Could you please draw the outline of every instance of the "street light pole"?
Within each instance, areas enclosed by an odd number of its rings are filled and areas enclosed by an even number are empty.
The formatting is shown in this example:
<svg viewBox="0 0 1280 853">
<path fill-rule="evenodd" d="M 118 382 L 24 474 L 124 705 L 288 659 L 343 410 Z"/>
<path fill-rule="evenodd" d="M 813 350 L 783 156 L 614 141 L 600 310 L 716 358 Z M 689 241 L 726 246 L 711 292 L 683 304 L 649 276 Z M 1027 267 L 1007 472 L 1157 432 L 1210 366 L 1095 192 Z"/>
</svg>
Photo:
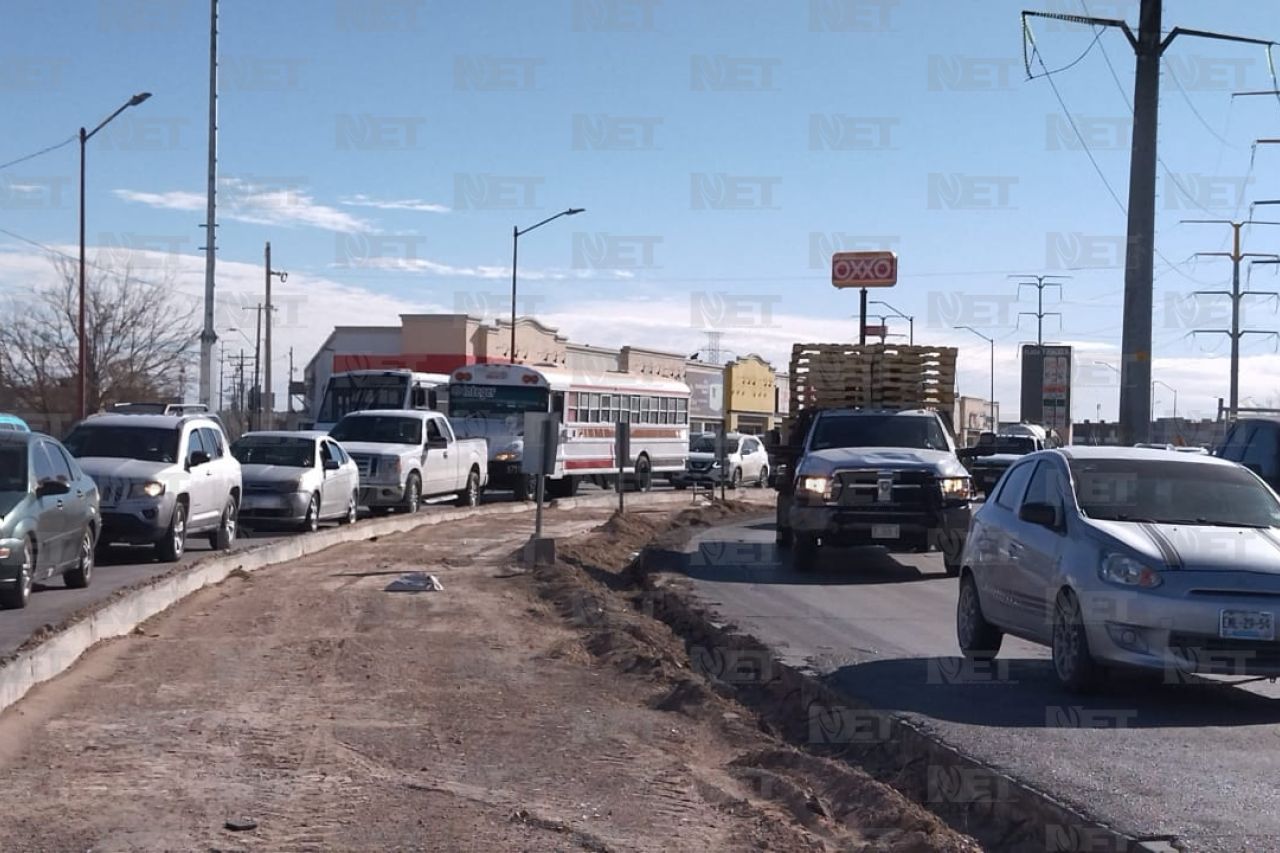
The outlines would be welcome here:
<svg viewBox="0 0 1280 853">
<path fill-rule="evenodd" d="M 509 358 L 510 362 L 514 364 L 516 356 L 516 321 L 518 241 L 519 237 L 563 216 L 572 216 L 585 211 L 581 208 L 569 208 L 522 230 L 514 225 L 512 230 L 513 244 L 511 310 L 510 351 Z"/>
<path fill-rule="evenodd" d="M 151 97 L 150 93 L 144 92 L 135 95 L 89 132 L 83 127 L 79 128 L 80 158 L 79 187 L 80 193 L 79 216 L 78 335 L 78 363 L 77 402 L 78 418 L 83 419 L 87 414 L 87 365 L 88 359 L 86 325 L 86 252 L 85 244 L 86 218 L 86 152 L 88 140 L 126 109 L 140 104 Z"/>
<path fill-rule="evenodd" d="M 992 427 L 991 432 L 998 433 L 998 418 L 995 413 L 997 404 L 995 400 L 994 384 L 995 372 L 995 340 L 969 325 L 956 326 L 956 328 L 968 330 L 990 343 L 990 396 L 989 403 L 990 419 Z"/>
<path fill-rule="evenodd" d="M 1173 410 L 1172 417 L 1176 423 L 1177 417 L 1177 398 L 1178 394 L 1177 389 L 1165 382 L 1157 379 L 1152 381 L 1152 395 L 1153 399 L 1152 414 L 1152 419 L 1154 422 L 1154 402 L 1155 386 L 1160 385 L 1171 391 L 1173 395 Z"/>
<path fill-rule="evenodd" d="M 914 345 L 914 317 L 906 314 L 883 300 L 872 300 L 869 304 L 879 305 L 894 313 L 897 316 L 908 320 L 909 324 L 909 345 Z"/>
</svg>

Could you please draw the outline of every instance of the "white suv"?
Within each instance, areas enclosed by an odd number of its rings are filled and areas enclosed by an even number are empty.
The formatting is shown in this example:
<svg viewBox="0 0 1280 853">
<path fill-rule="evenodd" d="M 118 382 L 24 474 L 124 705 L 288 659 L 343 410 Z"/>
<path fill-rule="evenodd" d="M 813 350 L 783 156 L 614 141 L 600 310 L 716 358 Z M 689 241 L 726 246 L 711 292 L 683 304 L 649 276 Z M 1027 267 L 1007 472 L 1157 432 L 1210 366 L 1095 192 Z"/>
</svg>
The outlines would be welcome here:
<svg viewBox="0 0 1280 853">
<path fill-rule="evenodd" d="M 769 456 L 761 440 L 754 436 L 728 432 L 724 438 L 724 469 L 718 456 L 717 436 L 713 433 L 703 433 L 692 437 L 686 470 L 672 475 L 672 481 L 677 489 L 687 488 L 691 484 L 718 485 L 722 480 L 735 489 L 746 483 L 761 487 L 767 486 L 769 479 Z"/>
<path fill-rule="evenodd" d="M 161 560 L 176 561 L 184 554 L 188 534 L 207 533 L 211 548 L 227 551 L 235 540 L 242 488 L 240 465 L 230 452 L 220 421 L 207 415 L 102 414 L 89 417 L 76 425 L 64 443 L 86 473 L 96 481 L 100 496 L 102 527 L 99 543 L 154 544 Z"/>
</svg>

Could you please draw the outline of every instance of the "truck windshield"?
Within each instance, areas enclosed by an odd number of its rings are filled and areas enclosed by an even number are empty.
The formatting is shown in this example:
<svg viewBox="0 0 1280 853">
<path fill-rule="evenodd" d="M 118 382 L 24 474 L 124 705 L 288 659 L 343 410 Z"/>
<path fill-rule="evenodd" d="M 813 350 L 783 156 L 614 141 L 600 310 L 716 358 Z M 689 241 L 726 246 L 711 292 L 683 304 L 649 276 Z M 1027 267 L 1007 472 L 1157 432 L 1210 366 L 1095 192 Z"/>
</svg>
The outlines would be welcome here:
<svg viewBox="0 0 1280 853">
<path fill-rule="evenodd" d="M 169 428 L 120 426 L 95 426 L 82 424 L 74 429 L 64 442 L 64 446 L 77 458 L 96 457 L 132 459 L 170 464 L 176 461 L 178 456 L 179 430 Z"/>
<path fill-rule="evenodd" d="M 274 465 L 288 467 L 309 468 L 315 466 L 315 442 L 311 439 L 292 437 L 263 437 L 238 439 L 231 447 L 232 455 L 243 465 Z"/>
<path fill-rule="evenodd" d="M 946 438 L 936 419 L 930 416 L 902 415 L 849 414 L 845 415 L 826 415 L 819 417 L 815 425 L 810 449 L 815 451 L 835 448 L 888 447 L 945 450 L 949 449 Z"/>
<path fill-rule="evenodd" d="M 408 444 L 422 444 L 422 421 L 418 418 L 375 415 L 354 415 L 346 417 L 334 427 L 330 434 L 335 439 L 339 441 Z"/>
<path fill-rule="evenodd" d="M 405 409 L 410 378 L 406 375 L 368 375 L 340 374 L 330 378 L 325 390 L 317 420 L 327 423 L 337 422 L 349 413 L 372 409 Z"/>
<path fill-rule="evenodd" d="M 1035 440 L 1029 437 L 1017 437 L 1003 436 L 999 438 L 994 450 L 995 453 L 1008 454 L 1027 454 L 1033 452 L 1037 449 Z"/>
<path fill-rule="evenodd" d="M 472 416 L 502 418 L 512 414 L 527 412 L 549 412 L 549 391 L 545 388 L 491 385 L 477 384 L 452 384 L 449 389 L 449 412 L 451 416 Z"/>
</svg>

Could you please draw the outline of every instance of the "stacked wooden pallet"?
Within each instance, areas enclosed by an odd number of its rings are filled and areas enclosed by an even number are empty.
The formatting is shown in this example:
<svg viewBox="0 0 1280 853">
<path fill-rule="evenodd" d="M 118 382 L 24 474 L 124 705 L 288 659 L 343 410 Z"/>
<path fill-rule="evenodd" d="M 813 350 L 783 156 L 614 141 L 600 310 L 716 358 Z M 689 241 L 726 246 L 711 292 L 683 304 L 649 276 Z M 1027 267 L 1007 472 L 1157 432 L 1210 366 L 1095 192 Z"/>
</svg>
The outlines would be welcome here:
<svg viewBox="0 0 1280 853">
<path fill-rule="evenodd" d="M 951 347 L 908 346 L 889 344 L 794 344 L 790 366 L 791 410 L 793 414 L 807 408 L 861 407 L 911 408 L 918 407 L 950 410 L 954 404 L 956 349 Z"/>
</svg>

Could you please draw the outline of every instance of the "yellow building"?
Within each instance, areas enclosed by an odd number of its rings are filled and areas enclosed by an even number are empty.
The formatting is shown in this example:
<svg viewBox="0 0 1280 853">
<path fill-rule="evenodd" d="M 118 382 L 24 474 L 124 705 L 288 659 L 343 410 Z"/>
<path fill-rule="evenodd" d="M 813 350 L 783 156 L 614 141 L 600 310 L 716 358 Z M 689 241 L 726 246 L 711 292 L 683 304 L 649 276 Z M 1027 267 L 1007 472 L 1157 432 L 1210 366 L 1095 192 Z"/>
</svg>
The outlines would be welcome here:
<svg viewBox="0 0 1280 853">
<path fill-rule="evenodd" d="M 753 354 L 726 364 L 724 371 L 724 397 L 726 430 L 758 435 L 762 434 L 775 427 L 775 414 L 778 410 L 776 374 L 771 365 L 759 356 Z"/>
</svg>

